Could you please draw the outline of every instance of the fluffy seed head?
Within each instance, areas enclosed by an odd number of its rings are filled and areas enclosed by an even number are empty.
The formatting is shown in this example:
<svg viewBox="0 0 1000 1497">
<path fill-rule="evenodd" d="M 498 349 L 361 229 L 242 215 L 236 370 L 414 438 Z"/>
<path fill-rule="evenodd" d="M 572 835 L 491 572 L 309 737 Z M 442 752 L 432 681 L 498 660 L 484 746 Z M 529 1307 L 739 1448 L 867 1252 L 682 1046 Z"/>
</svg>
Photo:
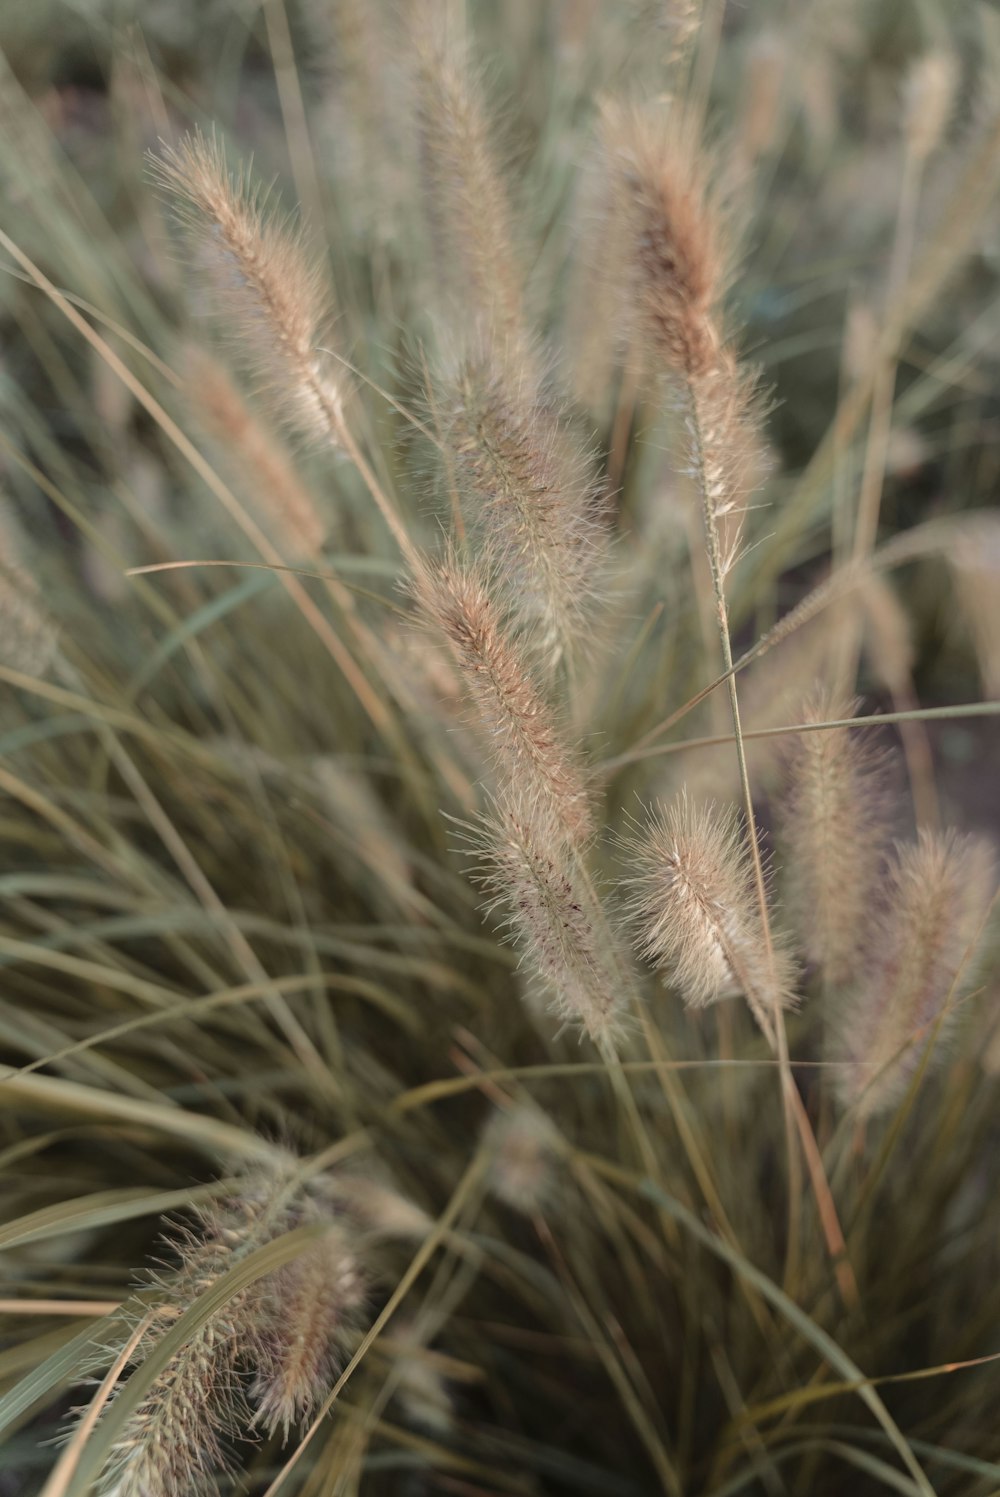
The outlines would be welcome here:
<svg viewBox="0 0 1000 1497">
<path fill-rule="evenodd" d="M 803 953 L 820 966 L 827 982 L 837 987 L 855 975 L 864 944 L 867 920 L 878 890 L 888 836 L 882 766 L 860 733 L 845 728 L 798 733 L 787 751 L 785 793 L 779 801 L 784 852 L 786 904 Z M 851 717 L 858 707 L 821 688 L 810 693 L 795 719 L 807 724 Z"/>
<path fill-rule="evenodd" d="M 219 141 L 196 132 L 165 151 L 154 166 L 157 178 L 173 199 L 195 250 L 196 265 L 206 279 L 223 332 L 238 349 L 283 418 L 304 435 L 328 440 L 336 435 L 341 422 L 342 394 L 319 345 L 329 314 L 329 294 L 317 261 L 308 255 L 301 237 L 288 222 L 267 211 L 267 197 L 244 172 L 230 172 Z"/>
<path fill-rule="evenodd" d="M 501 343 L 519 347 L 524 345 L 521 275 L 517 262 L 511 214 L 483 106 L 475 86 L 471 66 L 461 47 L 443 33 L 438 18 L 422 14 L 425 7 L 417 6 L 412 27 L 415 64 L 416 118 L 422 172 L 437 271 L 451 297 L 473 321 L 498 337 Z"/>
<path fill-rule="evenodd" d="M 522 954 L 522 965 L 542 998 L 560 1018 L 580 1026 L 596 1043 L 611 1046 L 618 1042 L 624 998 L 622 972 L 602 911 L 581 880 L 574 859 L 551 819 L 514 801 L 496 805 L 476 829 L 474 839 L 482 860 L 476 876 L 491 895 L 488 909 L 503 911 L 511 938 Z"/>
<path fill-rule="evenodd" d="M 472 523 L 503 587 L 514 619 L 538 661 L 549 668 L 577 657 L 592 628 L 593 605 L 601 584 L 603 527 L 602 498 L 585 455 L 573 442 L 556 409 L 539 393 L 536 382 L 524 366 L 484 344 L 459 363 L 443 392 L 443 423 L 461 496 L 470 502 Z"/>
<path fill-rule="evenodd" d="M 760 913 L 756 903 L 751 861 L 740 819 L 735 811 L 695 806 L 684 792 L 669 808 L 656 807 L 643 827 L 624 844 L 633 872 L 628 879 L 634 891 L 629 904 L 637 925 L 641 953 L 664 970 L 690 1006 L 702 1007 L 730 992 L 742 992 L 765 1035 L 773 1036 L 775 1006 L 788 1007 L 793 1003 L 794 969 L 785 951 L 779 947 L 768 956 Z"/>
<path fill-rule="evenodd" d="M 220 1312 L 204 1323 L 167 1364 L 125 1426 L 111 1452 L 99 1490 L 114 1497 L 193 1497 L 216 1490 L 219 1475 L 231 1467 L 226 1440 L 245 1429 L 250 1417 L 240 1374 L 242 1361 L 257 1340 L 253 1287 L 237 1293 Z M 171 1249 L 180 1255 L 180 1265 L 171 1273 L 151 1277 L 165 1297 L 164 1311 L 140 1344 L 139 1355 L 144 1357 L 174 1319 L 228 1270 L 247 1246 L 259 1245 L 264 1202 L 250 1198 L 207 1209 L 200 1213 L 197 1228 L 175 1231 Z"/>
<path fill-rule="evenodd" d="M 590 807 L 581 768 L 560 735 L 552 713 L 538 691 L 529 670 L 504 627 L 485 580 L 473 564 L 461 564 L 453 558 L 438 566 L 426 566 L 414 585 L 421 612 L 449 642 L 490 744 L 500 784 L 514 788 L 522 802 L 538 804 L 564 836 L 576 841 L 585 840 L 591 829 Z"/>
<path fill-rule="evenodd" d="M 916 844 L 899 847 L 887 881 L 884 910 L 871 927 L 863 978 L 836 1015 L 832 1057 L 845 1063 L 838 1079 L 844 1104 L 858 1104 L 862 1117 L 883 1113 L 899 1101 L 917 1068 L 937 1021 L 947 1028 L 956 1000 L 975 975 L 969 958 L 995 887 L 993 860 L 985 844 L 972 838 L 922 831 Z"/>
<path fill-rule="evenodd" d="M 721 205 L 713 189 L 711 167 L 690 124 L 673 112 L 665 116 L 616 107 L 605 112 L 604 131 L 610 171 L 619 189 L 621 208 L 629 222 L 634 295 L 638 321 L 655 363 L 694 379 L 707 373 L 715 363 L 720 343 L 715 311 L 725 282 L 725 238 Z"/>
<path fill-rule="evenodd" d="M 336 1225 L 290 1263 L 268 1277 L 263 1311 L 265 1327 L 251 1396 L 258 1408 L 254 1419 L 273 1434 L 280 1429 L 285 1440 L 293 1427 L 304 1423 L 327 1394 L 339 1369 L 341 1354 L 354 1329 L 365 1298 L 364 1280 L 342 1229 Z"/>
<path fill-rule="evenodd" d="M 764 412 L 755 374 L 740 367 L 728 350 L 720 350 L 714 363 L 697 380 L 690 383 L 680 400 L 686 431 L 691 474 L 701 490 L 705 523 L 714 528 L 721 574 L 724 579 L 740 557 L 744 519 L 754 493 L 766 475 L 769 462 L 760 436 Z"/>
</svg>

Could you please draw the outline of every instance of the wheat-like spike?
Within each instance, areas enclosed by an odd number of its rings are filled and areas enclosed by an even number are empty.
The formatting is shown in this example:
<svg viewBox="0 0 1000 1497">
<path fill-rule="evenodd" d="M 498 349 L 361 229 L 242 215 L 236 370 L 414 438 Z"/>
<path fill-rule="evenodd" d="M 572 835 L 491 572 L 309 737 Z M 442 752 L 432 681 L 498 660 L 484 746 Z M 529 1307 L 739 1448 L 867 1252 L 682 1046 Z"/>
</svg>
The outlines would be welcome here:
<svg viewBox="0 0 1000 1497">
<path fill-rule="evenodd" d="M 512 217 L 483 105 L 474 83 L 471 65 L 462 48 L 417 6 L 412 28 L 415 68 L 416 118 L 425 196 L 434 243 L 437 275 L 468 317 L 511 347 L 525 347 L 522 275 L 517 259 Z"/>
<path fill-rule="evenodd" d="M 519 626 L 523 629 L 536 657 L 549 668 L 578 656 L 592 629 L 593 611 L 602 576 L 602 496 L 585 455 L 573 442 L 556 408 L 538 392 L 530 371 L 485 345 L 461 361 L 446 386 L 443 427 L 452 453 L 461 494 L 473 501 L 472 520 Z"/>
<path fill-rule="evenodd" d="M 838 987 L 856 974 L 863 946 L 867 919 L 877 894 L 889 835 L 881 761 L 859 733 L 845 728 L 798 733 L 786 757 L 786 790 L 779 803 L 784 846 L 785 902 L 803 953 L 819 965 L 828 984 Z M 844 700 L 825 688 L 813 690 L 794 718 L 806 724 L 845 719 L 855 714 L 858 704 Z"/>
<path fill-rule="evenodd" d="M 225 366 L 201 348 L 190 344 L 183 353 L 184 391 L 193 416 L 224 449 L 243 475 L 246 487 L 256 496 L 257 509 L 274 539 L 286 554 L 310 559 L 321 551 L 328 528 L 309 492 L 300 479 L 288 455 L 267 431 L 258 414 L 250 409 Z"/>
<path fill-rule="evenodd" d="M 876 1116 L 897 1103 L 917 1068 L 936 1025 L 948 1030 L 957 999 L 973 979 L 975 969 L 967 959 L 980 930 L 996 882 L 991 853 L 984 843 L 971 837 L 921 831 L 916 844 L 899 846 L 886 883 L 884 908 L 870 928 L 865 974 L 834 1016 L 831 1057 L 843 1063 L 838 1078 L 840 1095 L 845 1104 L 857 1104 L 862 1117 Z M 935 1056 L 944 1054 L 940 1043 Z"/>
<path fill-rule="evenodd" d="M 579 1026 L 600 1046 L 611 1049 L 619 1042 L 627 994 L 623 991 L 622 964 L 602 910 L 586 885 L 577 862 L 552 819 L 512 797 L 495 803 L 470 834 L 481 861 L 474 875 L 490 894 L 489 911 L 503 911 L 510 937 L 521 953 L 522 965 L 543 1001 L 562 1019 Z"/>
<path fill-rule="evenodd" d="M 656 806 L 640 829 L 623 843 L 633 871 L 627 880 L 633 891 L 628 904 L 637 926 L 641 954 L 662 968 L 690 1006 L 704 1007 L 729 991 L 741 991 L 763 1032 L 772 1037 L 774 1008 L 793 1005 L 794 968 L 786 952 L 776 947 L 773 964 L 768 961 L 746 837 L 736 810 L 696 805 L 683 793 L 668 807 Z"/>
<path fill-rule="evenodd" d="M 254 184 L 246 170 L 231 172 L 218 139 L 196 132 L 164 151 L 154 165 L 155 176 L 173 198 L 196 251 L 196 264 L 208 282 L 221 328 L 243 356 L 283 419 L 304 435 L 314 438 L 340 440 L 344 391 L 320 345 L 330 314 L 331 296 L 317 259 L 307 252 L 301 236 L 287 220 L 267 211 L 267 194 Z"/>
<path fill-rule="evenodd" d="M 333 1225 L 321 1239 L 266 1279 L 266 1301 L 263 1307 L 263 1328 L 251 1396 L 257 1407 L 253 1422 L 261 1424 L 272 1434 L 280 1429 L 286 1441 L 292 1427 L 303 1423 L 321 1402 L 334 1382 L 346 1344 L 355 1328 L 366 1296 L 363 1276 L 343 1230 Z"/>
<path fill-rule="evenodd" d="M 413 586 L 423 615 L 449 643 L 488 739 L 500 785 L 514 789 L 521 801 L 538 805 L 565 839 L 580 843 L 593 831 L 589 798 L 580 762 L 561 736 L 554 714 L 540 694 L 493 601 L 487 581 L 476 565 L 450 558 L 440 565 L 425 565 Z"/>
</svg>

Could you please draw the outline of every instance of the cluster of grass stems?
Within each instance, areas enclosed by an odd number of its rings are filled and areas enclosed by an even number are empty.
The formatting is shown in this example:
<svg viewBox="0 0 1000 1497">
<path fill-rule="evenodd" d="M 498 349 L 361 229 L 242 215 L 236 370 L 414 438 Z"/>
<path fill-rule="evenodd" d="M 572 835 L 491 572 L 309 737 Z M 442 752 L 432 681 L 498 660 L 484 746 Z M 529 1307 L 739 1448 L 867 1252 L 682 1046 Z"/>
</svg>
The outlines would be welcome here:
<svg viewBox="0 0 1000 1497">
<path fill-rule="evenodd" d="M 721 4 L 265 3 L 206 24 L 198 88 L 156 31 L 95 21 L 87 39 L 102 71 L 98 128 L 75 124 L 76 93 L 0 67 L 3 357 L 0 548 L 0 1044 L 3 1291 L 0 1490 L 52 1497 L 196 1497 L 203 1493 L 700 1494 L 986 1494 L 1000 1490 L 1000 1223 L 996 1209 L 997 968 L 988 772 L 963 799 L 956 754 L 988 739 L 1000 689 L 1000 522 L 988 506 L 998 467 L 980 411 L 990 384 L 986 240 L 1000 179 L 999 39 L 986 13 L 951 29 L 932 5 L 893 44 L 856 7 L 772 6 L 754 20 Z M 878 157 L 880 210 L 850 231 L 837 218 L 871 208 L 864 170 Z M 906 484 L 915 465 L 948 491 L 922 507 Z M 943 617 L 949 694 L 925 663 Z"/>
</svg>

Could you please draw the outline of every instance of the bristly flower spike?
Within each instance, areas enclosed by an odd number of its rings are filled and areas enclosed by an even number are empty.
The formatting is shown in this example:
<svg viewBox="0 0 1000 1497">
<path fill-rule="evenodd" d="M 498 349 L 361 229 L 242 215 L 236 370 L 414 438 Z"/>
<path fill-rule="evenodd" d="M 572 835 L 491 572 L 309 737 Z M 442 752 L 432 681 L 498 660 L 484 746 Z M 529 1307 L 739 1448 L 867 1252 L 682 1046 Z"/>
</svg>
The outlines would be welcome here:
<svg viewBox="0 0 1000 1497">
<path fill-rule="evenodd" d="M 794 1003 L 794 967 L 779 945 L 768 962 L 746 838 L 736 811 L 696 806 L 683 792 L 671 806 L 650 811 L 645 824 L 623 842 L 632 869 L 630 909 L 636 923 L 640 952 L 663 970 L 690 1006 L 703 1007 L 730 992 L 742 992 L 762 1031 L 772 1039 L 774 1010 Z"/>
</svg>

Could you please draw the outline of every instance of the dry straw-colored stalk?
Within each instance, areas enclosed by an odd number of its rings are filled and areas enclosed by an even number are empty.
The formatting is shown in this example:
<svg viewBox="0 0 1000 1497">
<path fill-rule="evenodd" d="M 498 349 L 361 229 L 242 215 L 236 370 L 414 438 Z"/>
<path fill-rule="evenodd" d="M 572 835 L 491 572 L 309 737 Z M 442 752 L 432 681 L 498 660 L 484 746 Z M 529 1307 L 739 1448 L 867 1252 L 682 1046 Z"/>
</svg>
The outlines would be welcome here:
<svg viewBox="0 0 1000 1497">
<path fill-rule="evenodd" d="M 954 543 L 949 552 L 957 599 L 972 637 L 984 691 L 993 699 L 1000 699 L 1000 523 L 992 516 L 970 527 Z"/>
<path fill-rule="evenodd" d="M 763 1033 L 773 1040 L 775 1012 L 794 1003 L 794 967 L 786 952 L 778 945 L 769 960 L 746 835 L 736 810 L 697 805 L 683 792 L 669 807 L 657 806 L 624 845 L 630 868 L 630 910 L 636 924 L 640 952 L 665 972 L 690 1006 L 702 1007 L 731 993 L 742 992 Z"/>
<path fill-rule="evenodd" d="M 785 870 L 785 902 L 802 952 L 820 967 L 826 984 L 838 987 L 857 974 L 867 919 L 877 894 L 889 836 L 881 761 L 860 733 L 846 728 L 796 734 L 786 756 L 786 785 L 779 803 Z M 858 708 L 825 688 L 815 689 L 794 717 L 805 725 L 849 718 Z"/>
<path fill-rule="evenodd" d="M 830 1057 L 841 1063 L 837 1084 L 844 1104 L 857 1104 L 861 1117 L 880 1115 L 898 1102 L 918 1067 L 928 1044 L 935 1042 L 935 1060 L 945 1053 L 941 1042 L 954 1018 L 956 1002 L 975 976 L 971 958 L 995 884 L 992 856 L 984 843 L 971 837 L 922 832 L 915 844 L 899 846 L 886 882 L 883 909 L 869 927 L 865 964 L 857 986 L 834 1011 Z"/>
<path fill-rule="evenodd" d="M 490 559 L 514 619 L 531 646 L 533 655 L 550 669 L 578 658 L 593 628 L 593 609 L 602 581 L 603 501 L 586 455 L 572 439 L 555 405 L 538 391 L 537 382 L 523 360 L 502 356 L 495 345 L 485 340 L 459 364 L 444 385 L 442 423 L 459 489 L 480 548 Z"/>
</svg>

